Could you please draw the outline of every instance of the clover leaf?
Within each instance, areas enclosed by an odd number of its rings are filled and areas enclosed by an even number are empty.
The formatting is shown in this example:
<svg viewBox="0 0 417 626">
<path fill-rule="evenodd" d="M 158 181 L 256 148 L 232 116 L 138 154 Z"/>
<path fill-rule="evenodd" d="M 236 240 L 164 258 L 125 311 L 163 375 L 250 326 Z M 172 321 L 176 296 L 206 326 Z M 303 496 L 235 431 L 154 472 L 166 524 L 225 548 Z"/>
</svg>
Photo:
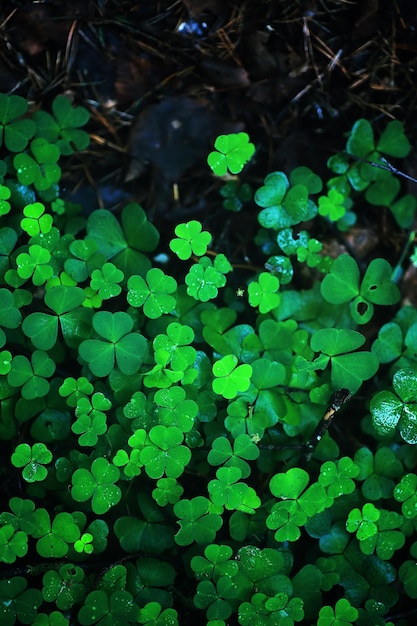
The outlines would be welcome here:
<svg viewBox="0 0 417 626">
<path fill-rule="evenodd" d="M 152 386 L 164 388 L 169 386 L 181 380 L 183 384 L 192 383 L 198 374 L 197 369 L 190 367 L 195 363 L 197 356 L 197 352 L 194 347 L 187 345 L 193 342 L 194 336 L 194 331 L 187 325 L 183 325 L 173 321 L 166 329 L 166 334 L 158 334 L 153 341 L 154 355 L 156 363 L 154 367 L 145 374 L 144 382 L 145 386 L 152 387 Z"/>
<path fill-rule="evenodd" d="M 259 275 L 257 280 L 250 283 L 248 289 L 249 303 L 254 307 L 259 307 L 259 313 L 267 313 L 277 307 L 280 301 L 280 296 L 277 292 L 280 284 L 277 277 L 267 272 L 263 272 Z"/>
<path fill-rule="evenodd" d="M 77 401 L 76 410 L 75 412 L 77 419 L 71 426 L 71 430 L 75 433 L 80 435 L 78 441 L 80 446 L 95 446 L 99 436 L 103 435 L 107 430 L 106 415 L 104 412 L 111 408 L 111 402 L 102 393 L 98 392 L 92 396 L 91 403 L 88 398 L 82 397 Z"/>
<path fill-rule="evenodd" d="M 118 269 L 122 271 L 126 279 L 135 274 L 144 275 L 150 268 L 150 263 L 148 259 L 142 252 L 148 252 L 155 249 L 159 240 L 159 234 L 155 227 L 148 221 L 142 207 L 135 203 L 128 203 L 121 212 L 121 224 L 110 211 L 102 209 L 91 212 L 87 222 L 87 231 L 89 238 L 95 240 L 98 245 L 98 252 L 113 263 Z"/>
<path fill-rule="evenodd" d="M 141 276 L 135 275 L 130 277 L 128 281 L 128 289 L 127 300 L 130 305 L 136 307 L 143 306 L 143 311 L 146 316 L 151 319 L 157 319 L 162 315 L 170 312 L 174 309 L 176 302 L 175 296 L 169 295 L 176 291 L 177 287 L 177 283 L 175 279 L 167 275 L 160 268 L 151 268 L 146 275 L 146 282 Z"/>
<path fill-rule="evenodd" d="M 58 285 L 47 290 L 44 299 L 45 304 L 57 315 L 52 315 L 42 312 L 37 312 L 29 314 L 24 320 L 22 326 L 23 333 L 31 339 L 34 346 L 39 349 L 44 350 L 49 350 L 56 344 L 58 336 L 58 328 L 61 327 L 62 333 L 68 345 L 71 345 L 74 339 L 75 329 L 80 336 L 80 325 L 86 322 L 85 312 L 77 310 L 83 302 L 85 297 L 84 291 L 77 287 Z"/>
<path fill-rule="evenodd" d="M 162 608 L 159 602 L 154 601 L 152 602 L 148 602 L 139 612 L 138 623 L 151 626 L 179 626 L 177 610 L 170 608 L 162 609 Z"/>
<path fill-rule="evenodd" d="M 16 328 L 20 325 L 22 318 L 21 313 L 16 306 L 13 294 L 7 289 L 1 287 L 0 292 L 1 305 L 0 312 L 0 327 L 11 328 Z M 6 342 L 6 336 L 3 330 L 0 328 L 0 346 L 2 347 Z"/>
<path fill-rule="evenodd" d="M 92 394 L 94 387 L 88 380 L 86 377 L 81 377 L 76 380 L 72 377 L 67 377 L 59 388 L 59 393 L 61 396 L 66 398 L 66 402 L 68 406 L 73 407 L 77 406 L 77 403 L 80 398 L 84 398 Z"/>
<path fill-rule="evenodd" d="M 239 623 L 243 626 L 250 626 L 254 623 L 258 623 L 261 626 L 266 626 L 269 624 L 277 624 L 277 626 L 285 626 L 283 625 L 293 626 L 295 621 L 300 621 L 304 618 L 303 601 L 299 598 L 294 598 L 290 599 L 286 593 L 281 592 L 276 594 L 272 597 L 268 597 L 266 594 L 257 592 L 252 597 L 250 602 L 244 602 L 239 605 Z"/>
<path fill-rule="evenodd" d="M 120 476 L 120 472 L 118 468 L 110 464 L 105 458 L 101 457 L 92 461 L 91 470 L 82 468 L 75 470 L 72 476 L 71 496 L 78 502 L 85 502 L 92 497 L 91 505 L 93 512 L 99 515 L 105 513 L 119 502 L 122 494 L 120 488 L 115 484 L 118 480 Z"/>
<path fill-rule="evenodd" d="M 62 558 L 69 552 L 69 544 L 73 544 L 80 536 L 80 530 L 74 518 L 70 513 L 64 512 L 59 512 L 55 517 L 51 523 L 49 516 L 42 533 L 36 544 L 36 549 L 39 555 L 44 558 Z"/>
<path fill-rule="evenodd" d="M 357 621 L 359 613 L 357 609 L 345 598 L 342 598 L 337 601 L 334 609 L 329 606 L 325 606 L 320 609 L 317 626 L 347 626 Z"/>
<path fill-rule="evenodd" d="M 256 192 L 254 197 L 256 204 L 262 208 L 258 216 L 259 223 L 265 228 L 270 228 L 277 231 L 308 220 L 314 217 L 317 213 L 317 208 L 313 202 L 308 198 L 308 190 L 306 186 L 302 184 L 296 184 L 290 187 L 288 179 L 283 172 L 273 172 L 266 177 L 264 181 L 264 185 Z"/>
<path fill-rule="evenodd" d="M 343 457 L 337 461 L 337 464 L 331 461 L 324 462 L 321 467 L 318 482 L 324 486 L 328 495 L 334 498 L 340 497 L 342 495 L 351 493 L 355 490 L 356 484 L 352 479 L 358 476 L 360 469 L 349 457 Z"/>
<path fill-rule="evenodd" d="M 180 527 L 174 538 L 176 543 L 181 546 L 189 545 L 195 542 L 199 544 L 205 544 L 210 543 L 214 540 L 217 531 L 221 528 L 223 521 L 221 516 L 211 511 L 212 505 L 208 499 L 202 496 L 198 496 L 190 500 L 186 499 L 180 500 L 173 506 L 174 513 L 178 519 L 178 523 Z"/>
<path fill-rule="evenodd" d="M 22 152 L 26 147 L 30 138 L 35 134 L 36 127 L 34 121 L 30 119 L 20 119 L 26 112 L 28 108 L 27 101 L 20 96 L 14 95 L 8 95 L 1 93 L 0 96 L 0 146 L 4 143 L 7 149 L 11 152 Z"/>
<path fill-rule="evenodd" d="M 57 607 L 63 611 L 68 611 L 73 605 L 82 601 L 85 596 L 84 572 L 82 568 L 71 563 L 67 563 L 60 566 L 58 570 L 51 569 L 45 573 L 42 580 L 43 584 L 42 594 L 46 602 L 55 602 Z"/>
<path fill-rule="evenodd" d="M 394 485 L 395 484 L 393 479 L 401 475 L 403 471 L 403 466 L 400 460 L 396 456 L 395 452 L 387 447 L 382 447 L 377 450 L 374 456 L 369 448 L 362 447 L 355 453 L 354 460 L 360 469 L 358 476 L 358 480 L 364 481 L 361 488 L 362 494 L 366 499 L 375 501 L 384 498 L 391 498 Z"/>
<path fill-rule="evenodd" d="M 45 208 L 43 204 L 39 202 L 36 202 L 32 204 L 26 205 L 23 210 L 24 217 L 20 222 L 20 227 L 32 237 L 41 233 L 45 234 L 51 231 L 53 220 L 51 215 L 45 212 Z"/>
<path fill-rule="evenodd" d="M 70 155 L 74 153 L 74 149 L 79 150 L 83 150 L 89 145 L 89 137 L 88 133 L 80 128 L 86 124 L 89 118 L 89 112 L 83 107 L 74 107 L 68 97 L 59 94 L 52 102 L 52 115 L 44 111 L 37 111 L 34 115 L 34 119 L 36 123 L 37 135 L 46 139 L 56 144 L 61 154 L 66 155 Z"/>
<path fill-rule="evenodd" d="M 33 184 L 37 191 L 44 191 L 48 189 L 59 181 L 61 177 L 61 169 L 57 164 L 60 154 L 59 150 L 56 145 L 50 143 L 44 138 L 34 138 L 30 144 L 30 149 L 33 157 L 26 153 L 20 153 L 15 156 L 13 160 L 13 164 L 16 170 L 16 174 L 18 182 L 26 186 Z"/>
<path fill-rule="evenodd" d="M 413 369 L 400 369 L 394 374 L 392 382 L 395 394 L 390 391 L 381 391 L 374 395 L 371 401 L 370 407 L 373 425 L 379 434 L 385 436 L 394 432 L 398 426 L 401 437 L 410 444 L 417 442 L 417 404 L 416 400 L 417 386 L 417 377 Z"/>
<path fill-rule="evenodd" d="M 403 475 L 399 483 L 395 487 L 393 493 L 395 500 L 399 502 L 402 502 L 401 511 L 405 518 L 410 519 L 417 517 L 417 476 L 411 472 Z"/>
<path fill-rule="evenodd" d="M 122 373 L 128 375 L 137 372 L 141 364 L 146 348 L 146 340 L 141 334 L 131 332 L 134 324 L 133 320 L 127 313 L 120 311 L 113 313 L 106 311 L 100 311 L 93 315 L 92 326 L 101 339 L 84 340 L 79 346 L 79 354 L 89 365 L 90 369 L 94 375 L 101 377 L 109 375 L 116 363 Z"/>
<path fill-rule="evenodd" d="M 4 563 L 14 563 L 18 557 L 22 557 L 26 555 L 28 550 L 28 537 L 26 533 L 16 529 L 10 524 L 6 524 L 0 527 L 0 561 Z"/>
<path fill-rule="evenodd" d="M 29 246 L 28 254 L 25 252 L 18 255 L 16 259 L 18 275 L 23 279 L 32 278 L 32 281 L 35 286 L 41 286 L 52 277 L 54 272 L 53 268 L 50 264 L 51 259 L 51 255 L 49 251 L 37 244 Z"/>
<path fill-rule="evenodd" d="M 237 180 L 230 180 L 221 187 L 219 192 L 222 197 L 225 198 L 223 202 L 223 207 L 228 210 L 236 212 L 240 211 L 244 203 L 248 202 L 252 199 L 253 195 L 252 189 L 250 185 L 246 183 L 242 183 Z"/>
<path fill-rule="evenodd" d="M 232 560 L 233 551 L 230 546 L 225 545 L 209 544 L 204 550 L 204 557 L 198 555 L 192 557 L 190 564 L 192 569 L 196 574 L 198 579 L 211 578 L 215 582 L 223 575 L 231 576 L 237 573 L 238 567 L 236 561 Z"/>
<path fill-rule="evenodd" d="M 351 393 L 355 393 L 359 388 L 364 380 L 367 380 L 373 376 L 378 369 L 379 365 L 378 361 L 373 353 L 365 351 L 352 352 L 365 343 L 365 337 L 359 332 L 348 329 L 322 328 L 313 334 L 310 343 L 311 348 L 316 352 L 320 352 L 324 355 L 327 355 L 331 363 L 331 376 L 332 384 L 337 388 L 347 388 Z"/>
<path fill-rule="evenodd" d="M 69 258 L 64 261 L 64 268 L 66 273 L 79 283 L 84 282 L 92 273 L 96 269 L 102 268 L 105 259 L 104 255 L 98 253 L 98 243 L 93 239 L 87 237 L 82 240 L 76 240 L 70 243 L 69 250 L 74 258 Z"/>
<path fill-rule="evenodd" d="M 349 514 L 346 524 L 346 528 L 348 532 L 355 533 L 358 540 L 364 540 L 377 534 L 378 528 L 376 523 L 380 516 L 380 511 L 371 503 L 367 503 L 362 507 L 362 511 L 358 508 L 352 509 Z"/>
<path fill-rule="evenodd" d="M 236 397 L 238 393 L 246 391 L 250 385 L 250 378 L 252 374 L 252 367 L 248 364 L 244 364 L 238 365 L 238 359 L 234 354 L 229 354 L 214 363 L 212 370 L 215 377 L 212 383 L 212 387 L 214 392 L 228 399 Z"/>
<path fill-rule="evenodd" d="M 84 604 L 78 612 L 78 620 L 81 626 L 87 626 L 95 623 L 102 624 L 127 624 L 137 622 L 139 614 L 139 608 L 128 591 L 122 590 L 117 590 L 107 593 L 102 590 L 97 590 L 89 593 L 86 598 Z"/>
<path fill-rule="evenodd" d="M 93 290 L 97 291 L 101 299 L 107 299 L 120 295 L 122 288 L 118 283 L 122 282 L 124 278 L 123 272 L 120 270 L 112 263 L 107 262 L 103 264 L 100 269 L 94 269 L 91 274 L 90 286 Z"/>
<path fill-rule="evenodd" d="M 32 624 L 36 618 L 37 610 L 43 601 L 41 592 L 37 589 L 27 588 L 28 584 L 25 578 L 21 576 L 13 576 L 0 581 L 0 603 L 2 607 L 2 618 L 4 624 L 12 626 L 16 623 L 27 624 Z"/>
<path fill-rule="evenodd" d="M 345 214 L 347 209 L 346 204 L 346 199 L 344 195 L 335 189 L 331 188 L 328 192 L 327 196 L 320 196 L 318 202 L 318 211 L 320 215 L 330 217 L 328 218 L 333 222 L 340 220 Z"/>
<path fill-rule="evenodd" d="M 213 265 L 209 258 L 205 256 L 200 259 L 198 263 L 192 265 L 188 273 L 185 278 L 185 282 L 187 286 L 187 293 L 194 298 L 203 302 L 216 298 L 218 293 L 218 289 L 226 284 L 225 274 L 231 271 L 232 267 L 223 254 L 217 255 Z"/>
<path fill-rule="evenodd" d="M 399 289 L 392 280 L 392 268 L 385 259 L 373 259 L 367 269 L 361 284 L 358 265 L 351 256 L 345 254 L 339 256 L 333 264 L 329 273 L 324 278 L 321 284 L 321 292 L 325 300 L 334 304 L 340 304 L 351 301 L 350 309 L 353 320 L 359 324 L 368 323 L 373 315 L 374 309 L 373 304 L 382 305 L 391 305 L 397 303 L 400 297 Z"/>
<path fill-rule="evenodd" d="M 136 449 L 131 450 L 130 455 L 123 449 L 119 449 L 113 459 L 113 464 L 118 467 L 122 467 L 123 469 L 124 476 L 130 479 L 134 478 L 136 476 L 140 475 L 143 464 L 140 460 L 140 450 Z"/>
<path fill-rule="evenodd" d="M 47 379 L 53 375 L 56 367 L 54 362 L 45 351 L 36 350 L 32 353 L 31 362 L 24 355 L 18 355 L 13 357 L 10 370 L 7 377 L 8 383 L 14 387 L 21 388 L 22 397 L 28 400 L 32 400 L 46 396 L 50 388 L 50 384 Z"/>
<path fill-rule="evenodd" d="M 229 440 L 225 437 L 218 437 L 212 442 L 211 449 L 207 458 L 208 462 L 212 465 L 223 465 L 226 467 L 238 467 L 242 478 L 247 478 L 250 474 L 250 467 L 246 460 L 254 460 L 258 458 L 260 453 L 259 449 L 248 434 L 239 434 L 233 442 L 233 449 Z"/>
<path fill-rule="evenodd" d="M 178 502 L 184 491 L 183 487 L 179 485 L 176 479 L 171 477 L 165 477 L 158 480 L 156 488 L 152 491 L 152 496 L 158 504 L 160 506 L 166 506 L 169 504 L 174 504 Z"/>
<path fill-rule="evenodd" d="M 168 389 L 161 389 L 156 392 L 153 401 L 158 407 L 158 416 L 160 423 L 166 426 L 176 426 L 184 433 L 188 432 L 193 428 L 199 409 L 198 404 L 193 400 L 186 398 L 186 392 L 182 387 L 174 386 Z"/>
<path fill-rule="evenodd" d="M 16 467 L 23 467 L 22 476 L 27 482 L 44 481 L 48 474 L 48 470 L 44 466 L 50 463 L 52 459 L 52 454 L 48 449 L 44 443 L 35 443 L 32 447 L 26 443 L 22 443 L 17 446 L 11 457 L 12 464 Z"/>
<path fill-rule="evenodd" d="M 193 254 L 197 256 L 202 256 L 207 253 L 207 248 L 212 238 L 209 232 L 202 230 L 202 224 L 196 220 L 190 220 L 192 221 L 177 225 L 174 231 L 178 238 L 170 240 L 169 247 L 181 260 L 189 259 Z"/>
<path fill-rule="evenodd" d="M 249 140 L 249 136 L 243 131 L 238 133 L 231 133 L 227 135 L 222 135 L 218 136 L 214 144 L 216 151 L 210 152 L 206 161 L 216 176 L 224 176 L 228 169 L 233 175 L 241 172 L 243 168 L 253 155 L 255 151 L 255 146 Z"/>
<path fill-rule="evenodd" d="M 167 477 L 178 478 L 183 472 L 185 467 L 189 462 L 191 458 L 191 452 L 188 447 L 181 445 L 184 439 L 184 434 L 179 428 L 172 426 L 157 425 L 152 428 L 149 433 L 150 444 L 143 449 L 140 454 L 140 461 L 144 464 L 146 473 L 152 478 L 161 478 L 165 473 Z"/>
<path fill-rule="evenodd" d="M 243 482 L 237 482 L 241 477 L 241 470 L 237 467 L 222 467 L 217 470 L 216 475 L 216 479 L 209 482 L 207 486 L 210 498 L 214 505 L 221 507 L 223 506 L 228 510 L 237 510 L 253 514 L 258 507 L 262 504 L 254 489 Z"/>
</svg>

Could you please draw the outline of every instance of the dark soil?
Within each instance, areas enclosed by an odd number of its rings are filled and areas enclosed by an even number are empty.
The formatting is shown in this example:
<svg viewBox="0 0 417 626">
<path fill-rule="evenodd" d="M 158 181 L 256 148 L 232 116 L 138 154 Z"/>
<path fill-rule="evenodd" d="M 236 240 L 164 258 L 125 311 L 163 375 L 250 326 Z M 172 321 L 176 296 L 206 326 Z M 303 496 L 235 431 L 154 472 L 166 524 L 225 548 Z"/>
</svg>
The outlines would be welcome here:
<svg viewBox="0 0 417 626">
<path fill-rule="evenodd" d="M 218 192 L 222 182 L 212 177 L 205 160 L 216 135 L 245 129 L 256 146 L 256 155 L 244 173 L 256 189 L 268 172 L 281 169 L 288 174 L 294 166 L 307 165 L 320 174 L 326 174 L 326 159 L 344 146 L 344 135 L 358 118 L 365 117 L 379 128 L 392 119 L 402 120 L 413 146 L 417 138 L 416 98 L 417 38 L 417 9 L 414 0 L 183 0 L 138 2 L 134 0 L 54 0 L 43 2 L 3 1 L 0 10 L 0 91 L 26 96 L 35 108 L 48 108 L 54 96 L 64 93 L 90 110 L 91 149 L 66 162 L 64 184 L 67 192 L 89 210 L 102 206 L 115 210 L 124 199 L 137 200 L 168 239 L 175 223 L 194 217 L 201 220 L 235 261 L 246 256 L 256 228 L 256 206 L 236 215 L 223 210 Z M 408 235 L 394 228 L 389 214 L 373 225 L 368 218 L 359 220 L 357 238 L 350 241 L 360 257 L 359 241 L 374 242 L 371 247 L 400 251 Z M 401 167 L 410 176 L 417 174 L 415 149 Z M 415 184 L 404 182 L 404 187 L 415 194 Z"/>
</svg>

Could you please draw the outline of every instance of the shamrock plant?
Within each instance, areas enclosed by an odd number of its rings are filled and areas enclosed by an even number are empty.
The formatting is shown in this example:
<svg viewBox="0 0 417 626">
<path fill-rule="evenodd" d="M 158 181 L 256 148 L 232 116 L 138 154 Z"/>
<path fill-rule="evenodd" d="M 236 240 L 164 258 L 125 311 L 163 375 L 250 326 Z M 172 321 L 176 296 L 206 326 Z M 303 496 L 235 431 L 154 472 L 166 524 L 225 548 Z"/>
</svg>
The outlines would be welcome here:
<svg viewBox="0 0 417 626">
<path fill-rule="evenodd" d="M 345 149 L 329 158 L 330 177 L 325 181 L 308 167 L 267 173 L 257 189 L 245 166 L 256 151 L 245 132 L 219 136 L 207 160 L 214 175 L 224 177 L 218 187 L 231 225 L 239 210 L 254 227 L 250 258 L 227 232 L 219 232 L 210 215 L 172 225 L 162 238 L 142 207 L 133 201 L 116 210 L 85 210 L 69 201 L 61 181 L 69 156 L 88 147 L 88 112 L 61 95 L 52 102 L 50 111 L 31 111 L 23 97 L 0 94 L 0 413 L 2 504 L 0 511 L 0 603 L 4 624 L 130 626 L 175 626 L 180 624 L 290 626 L 297 624 L 382 626 L 417 598 L 415 523 L 417 518 L 417 484 L 415 444 L 417 440 L 417 311 L 406 295 L 406 256 L 415 235 L 402 233 L 415 221 L 415 196 L 402 193 L 399 180 L 387 159 L 403 159 L 411 149 L 400 122 L 393 120 L 381 129 L 359 119 L 347 137 Z M 356 254 L 353 229 L 386 216 L 386 208 L 395 219 L 395 245 L 372 253 Z M 404 253 L 396 246 L 405 236 Z"/>
</svg>

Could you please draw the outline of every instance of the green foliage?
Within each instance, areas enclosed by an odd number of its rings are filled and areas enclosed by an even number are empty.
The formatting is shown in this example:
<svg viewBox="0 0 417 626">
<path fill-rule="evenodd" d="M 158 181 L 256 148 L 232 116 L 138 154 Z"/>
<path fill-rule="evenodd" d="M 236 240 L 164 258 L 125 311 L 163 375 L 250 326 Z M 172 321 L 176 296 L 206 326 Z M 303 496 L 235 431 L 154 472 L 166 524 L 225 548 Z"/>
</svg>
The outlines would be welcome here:
<svg viewBox="0 0 417 626">
<path fill-rule="evenodd" d="M 60 182 L 66 156 L 88 146 L 87 111 L 61 96 L 53 101 L 51 111 L 31 113 L 22 97 L 1 95 L 0 100 L 1 145 L 5 161 L 0 161 L 0 434 L 3 450 L 1 476 L 4 495 L 0 516 L 0 597 L 4 625 L 62 626 L 72 624 L 175 626 L 184 621 L 219 626 L 229 623 L 291 626 L 296 623 L 381 625 L 417 595 L 415 525 L 417 516 L 416 435 L 417 312 L 400 301 L 402 259 L 391 249 L 388 258 L 355 259 L 347 253 L 332 259 L 324 234 L 337 227 L 341 242 L 350 243 L 350 226 L 375 206 L 387 206 L 401 227 L 412 225 L 416 202 L 403 195 L 393 171 L 372 166 L 387 157 L 404 158 L 410 148 L 399 122 L 389 122 L 378 138 L 369 123 L 360 119 L 349 134 L 346 150 L 328 161 L 334 176 L 325 184 L 310 168 L 298 167 L 290 173 L 272 172 L 253 194 L 242 176 L 227 181 L 220 193 L 230 211 L 253 199 L 260 210 L 256 269 L 239 257 L 238 246 L 232 246 L 233 264 L 223 253 L 224 239 L 207 231 L 205 220 L 174 224 L 170 241 L 163 240 L 140 206 L 133 202 L 117 211 L 96 210 L 87 215 L 66 199 Z M 219 138 L 209 161 L 215 174 L 240 173 L 255 151 L 245 132 Z M 339 391 L 354 397 L 338 405 Z"/>
<path fill-rule="evenodd" d="M 374 427 L 380 435 L 385 435 L 390 433 L 398 427 L 401 437 L 408 443 L 417 443 L 417 403 L 416 399 L 417 383 L 417 375 L 415 371 L 411 370 L 401 369 L 396 372 L 393 377 L 392 383 L 395 394 L 390 391 L 383 391 L 379 392 L 372 398 L 370 408 Z"/>
<path fill-rule="evenodd" d="M 249 136 L 243 132 L 218 136 L 214 144 L 216 151 L 211 152 L 207 157 L 207 161 L 214 174 L 218 176 L 224 176 L 228 170 L 233 174 L 237 174 L 241 172 L 246 163 L 251 159 L 255 151 L 255 146 L 249 140 Z"/>
<path fill-rule="evenodd" d="M 182 260 L 188 259 L 194 254 L 197 256 L 202 256 L 207 253 L 207 248 L 210 243 L 211 239 L 210 233 L 203 231 L 201 223 L 193 219 L 192 221 L 182 224 L 177 225 L 174 232 L 177 236 L 177 239 L 172 239 L 169 245 L 170 249 Z"/>
</svg>

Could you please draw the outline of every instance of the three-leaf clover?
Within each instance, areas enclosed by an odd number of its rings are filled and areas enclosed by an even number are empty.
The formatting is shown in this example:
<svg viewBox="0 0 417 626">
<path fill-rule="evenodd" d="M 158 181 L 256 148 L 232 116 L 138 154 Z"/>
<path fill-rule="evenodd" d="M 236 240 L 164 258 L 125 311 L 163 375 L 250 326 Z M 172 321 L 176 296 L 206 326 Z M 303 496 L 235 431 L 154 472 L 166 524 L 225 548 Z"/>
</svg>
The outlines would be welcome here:
<svg viewBox="0 0 417 626">
<path fill-rule="evenodd" d="M 150 443 L 140 452 L 140 460 L 145 466 L 146 473 L 152 478 L 161 478 L 165 473 L 167 477 L 178 478 L 183 472 L 185 467 L 189 462 L 191 458 L 191 452 L 189 448 L 183 445 L 184 435 L 180 429 L 174 426 L 157 425 L 152 428 L 149 433 L 149 437 Z"/>
<path fill-rule="evenodd" d="M 202 256 L 207 253 L 207 248 L 212 238 L 209 232 L 202 230 L 202 224 L 196 220 L 192 220 L 188 222 L 179 224 L 176 226 L 174 231 L 177 236 L 177 238 L 171 240 L 169 246 L 172 251 L 182 260 L 190 259 L 191 255 Z"/>
<path fill-rule="evenodd" d="M 355 393 L 364 381 L 374 376 L 379 366 L 378 360 L 373 353 L 365 351 L 353 352 L 365 343 L 365 338 L 361 333 L 349 329 L 327 328 L 321 328 L 311 336 L 310 346 L 316 352 L 322 353 L 318 359 L 320 367 L 325 367 L 326 361 L 331 363 L 331 378 L 333 385 L 337 388 L 347 388 L 351 393 Z"/>
<path fill-rule="evenodd" d="M 12 464 L 16 467 L 23 467 L 22 476 L 27 482 L 44 481 L 48 474 L 48 469 L 44 466 L 48 464 L 52 461 L 52 454 L 44 443 L 35 443 L 32 447 L 26 443 L 22 443 L 17 446 L 11 457 Z"/>
<path fill-rule="evenodd" d="M 77 469 L 72 476 L 71 496 L 78 502 L 85 502 L 92 498 L 91 504 L 93 512 L 99 515 L 106 513 L 109 509 L 120 501 L 122 493 L 120 488 L 116 484 L 120 477 L 120 472 L 118 468 L 111 464 L 105 458 L 101 457 L 94 460 L 91 466 L 91 471 L 83 468 Z"/>
<path fill-rule="evenodd" d="M 308 190 L 306 186 L 302 184 L 295 184 L 291 188 L 287 176 L 282 172 L 273 172 L 268 174 L 264 181 L 264 186 L 258 189 L 254 197 L 256 204 L 262 208 L 258 216 L 259 223 L 265 228 L 270 228 L 277 231 L 308 220 L 314 217 L 317 213 L 317 208 L 313 202 L 308 198 Z"/>
<path fill-rule="evenodd" d="M 399 289 L 392 279 L 392 269 L 387 260 L 379 258 L 373 259 L 368 266 L 361 283 L 358 263 L 350 255 L 342 254 L 333 263 L 329 273 L 324 278 L 321 284 L 321 292 L 324 299 L 334 304 L 341 304 L 350 302 L 350 309 L 352 317 L 357 324 L 364 324 L 369 322 L 373 315 L 374 309 L 374 304 L 381 305 L 391 305 L 397 303 L 400 297 Z"/>
<path fill-rule="evenodd" d="M 87 397 L 82 397 L 78 400 L 75 412 L 77 419 L 71 427 L 72 431 L 80 436 L 78 440 L 80 446 L 95 446 L 99 436 L 104 434 L 107 430 L 106 415 L 104 412 L 111 408 L 111 402 L 101 392 L 97 392 L 91 397 L 91 403 Z"/>
<path fill-rule="evenodd" d="M 109 375 L 116 363 L 122 373 L 129 375 L 138 371 L 146 349 L 146 339 L 138 333 L 131 332 L 135 323 L 130 315 L 121 311 L 114 313 L 106 311 L 99 311 L 93 317 L 92 324 L 95 331 L 103 339 L 92 339 L 83 341 L 79 346 L 79 354 L 89 365 L 90 369 L 94 375 L 101 377 Z"/>
<path fill-rule="evenodd" d="M 325 606 L 320 609 L 317 626 L 347 626 L 355 622 L 359 615 L 358 611 L 347 599 L 343 598 L 337 601 L 334 609 L 329 606 Z"/>
<path fill-rule="evenodd" d="M 212 387 L 214 392 L 228 399 L 234 398 L 241 392 L 248 391 L 250 384 L 250 378 L 252 374 L 252 367 L 248 364 L 244 364 L 238 365 L 238 359 L 234 354 L 229 354 L 214 363 L 212 370 L 215 377 L 212 383 Z"/>
<path fill-rule="evenodd" d="M 83 150 L 89 145 L 89 137 L 88 133 L 80 128 L 86 124 L 89 118 L 89 114 L 86 108 L 80 106 L 75 108 L 71 103 L 70 99 L 63 95 L 59 95 L 52 101 L 52 115 L 45 111 L 37 111 L 34 115 L 38 135 L 56 144 L 61 154 L 65 155 L 69 155 L 73 154 L 74 150 Z"/>
<path fill-rule="evenodd" d="M 223 521 L 222 517 L 218 514 L 211 511 L 213 506 L 208 499 L 202 496 L 198 496 L 190 500 L 186 499 L 178 501 L 174 506 L 174 513 L 177 517 L 180 528 L 175 537 L 175 542 L 179 545 L 183 546 L 192 544 L 194 541 L 199 544 L 205 544 L 213 542 L 217 531 L 221 528 Z"/>
<path fill-rule="evenodd" d="M 16 95 L 7 95 L 2 93 L 0 96 L 0 146 L 4 143 L 7 149 L 11 152 L 20 152 L 25 149 L 30 138 L 34 135 L 36 128 L 34 121 L 30 119 L 21 119 L 28 109 L 28 105 L 26 99 Z"/>
<path fill-rule="evenodd" d="M 170 312 L 175 308 L 176 300 L 174 296 L 170 295 L 176 291 L 177 287 L 177 283 L 175 279 L 167 275 L 160 268 L 151 268 L 146 275 L 146 280 L 140 276 L 136 275 L 130 277 L 128 281 L 128 289 L 127 300 L 130 305 L 136 307 L 143 306 L 143 311 L 146 316 L 151 319 L 157 319 L 162 315 Z"/>
<path fill-rule="evenodd" d="M 100 269 L 94 269 L 91 274 L 90 286 L 93 290 L 97 291 L 101 299 L 107 299 L 120 295 L 122 288 L 118 283 L 122 282 L 124 278 L 124 273 L 120 270 L 112 263 L 107 262 L 103 264 Z"/>
<path fill-rule="evenodd" d="M 207 161 L 214 174 L 218 176 L 225 176 L 228 170 L 233 174 L 238 174 L 252 157 L 255 151 L 255 146 L 249 140 L 249 136 L 243 131 L 238 133 L 231 133 L 227 135 L 222 135 L 218 136 L 214 144 L 216 150 L 208 154 Z"/>
<path fill-rule="evenodd" d="M 257 280 L 250 283 L 248 289 L 249 302 L 252 307 L 259 307 L 259 313 L 267 313 L 277 307 L 280 301 L 280 295 L 277 293 L 280 285 L 279 281 L 277 277 L 267 272 L 263 272 L 259 275 Z"/>
<path fill-rule="evenodd" d="M 203 302 L 216 298 L 218 293 L 218 289 L 226 284 L 226 279 L 225 274 L 231 271 L 232 267 L 229 262 L 223 254 L 220 254 L 215 257 L 214 263 L 206 256 L 202 257 L 197 264 L 192 265 L 188 273 L 185 278 L 185 282 L 187 286 L 187 293 L 194 298 Z"/>
<path fill-rule="evenodd" d="M 373 424 L 379 434 L 385 436 L 394 432 L 398 426 L 401 437 L 410 444 L 417 443 L 417 376 L 413 369 L 401 369 L 394 374 L 392 383 L 395 393 L 387 390 L 379 392 L 373 396 L 370 405 Z"/>
<path fill-rule="evenodd" d="M 34 244 L 29 247 L 28 253 L 24 252 L 18 255 L 16 259 L 18 275 L 24 279 L 32 278 L 32 281 L 35 286 L 41 286 L 52 277 L 54 272 L 53 268 L 50 264 L 51 258 L 51 253 L 46 249 L 37 244 Z"/>
<path fill-rule="evenodd" d="M 362 508 L 362 512 L 359 508 L 355 508 L 350 511 L 346 524 L 346 528 L 348 532 L 355 533 L 358 540 L 361 541 L 370 538 L 378 533 L 378 527 L 376 523 L 378 521 L 381 514 L 380 512 L 373 503 L 366 503 Z"/>
<path fill-rule="evenodd" d="M 53 220 L 51 215 L 45 212 L 45 208 L 43 204 L 39 202 L 35 202 L 35 203 L 27 205 L 23 208 L 23 213 L 25 217 L 21 219 L 20 224 L 21 228 L 31 236 L 35 236 L 41 233 L 45 234 L 51 231 Z"/>
<path fill-rule="evenodd" d="M 20 355 L 13 357 L 11 364 L 11 368 L 8 374 L 7 379 L 11 386 L 21 388 L 22 397 L 29 400 L 46 396 L 50 388 L 50 384 L 48 380 L 54 374 L 56 367 L 55 362 L 50 358 L 46 352 L 39 350 L 35 350 L 32 354 L 30 362 L 26 356 Z"/>
</svg>

